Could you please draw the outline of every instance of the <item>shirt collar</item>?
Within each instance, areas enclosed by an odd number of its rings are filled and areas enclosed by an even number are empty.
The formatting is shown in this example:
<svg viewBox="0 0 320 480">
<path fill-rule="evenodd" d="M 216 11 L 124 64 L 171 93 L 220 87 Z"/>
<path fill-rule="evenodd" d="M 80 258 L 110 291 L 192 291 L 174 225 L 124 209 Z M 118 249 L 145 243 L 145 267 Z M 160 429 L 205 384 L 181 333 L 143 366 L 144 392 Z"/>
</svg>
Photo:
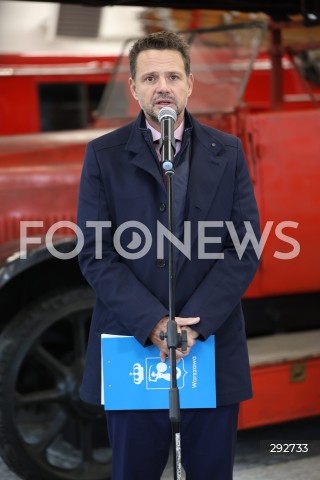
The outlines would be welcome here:
<svg viewBox="0 0 320 480">
<path fill-rule="evenodd" d="M 182 122 L 180 125 L 174 132 L 174 136 L 176 140 L 182 141 L 185 123 L 185 119 L 184 118 Z M 160 140 L 161 136 L 161 133 L 150 125 L 146 118 L 146 126 L 151 132 L 153 140 L 153 142 Z"/>
</svg>

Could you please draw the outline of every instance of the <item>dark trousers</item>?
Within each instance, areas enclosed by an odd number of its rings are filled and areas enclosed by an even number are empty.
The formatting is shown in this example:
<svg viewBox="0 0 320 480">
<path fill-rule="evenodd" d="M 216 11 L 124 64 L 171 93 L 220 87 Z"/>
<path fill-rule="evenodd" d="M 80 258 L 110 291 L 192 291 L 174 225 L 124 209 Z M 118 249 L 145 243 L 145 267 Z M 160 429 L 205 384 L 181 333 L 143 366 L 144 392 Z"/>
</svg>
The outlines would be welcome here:
<svg viewBox="0 0 320 480">
<path fill-rule="evenodd" d="M 170 449 L 171 425 L 168 416 L 168 411 L 149 411 L 107 411 L 107 420 L 109 437 L 113 453 L 113 469 L 112 480 L 159 480 L 167 463 Z M 239 404 L 235 404 L 214 409 L 187 409 L 181 411 L 181 442 L 182 464 L 186 472 L 186 480 L 232 480 L 232 476 L 236 442 Z"/>
</svg>

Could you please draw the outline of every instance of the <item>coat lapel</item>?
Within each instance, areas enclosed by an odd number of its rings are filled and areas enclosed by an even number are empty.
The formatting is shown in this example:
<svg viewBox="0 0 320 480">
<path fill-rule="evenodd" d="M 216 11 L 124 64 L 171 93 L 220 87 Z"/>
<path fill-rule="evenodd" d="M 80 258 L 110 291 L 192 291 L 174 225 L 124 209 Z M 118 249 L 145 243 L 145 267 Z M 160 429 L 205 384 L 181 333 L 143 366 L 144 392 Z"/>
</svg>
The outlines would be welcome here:
<svg viewBox="0 0 320 480">
<path fill-rule="evenodd" d="M 159 161 L 156 155 L 153 145 L 152 137 L 150 132 L 142 123 L 144 117 L 142 113 L 140 114 L 134 122 L 133 122 L 130 135 L 125 149 L 133 154 L 130 163 L 147 172 L 165 189 L 162 178 L 160 168 Z"/>
<path fill-rule="evenodd" d="M 224 171 L 228 161 L 225 148 L 222 142 L 215 136 L 214 131 L 204 129 L 198 122 L 194 122 L 194 131 L 192 147 L 192 159 L 190 171 L 187 200 L 186 209 L 186 220 L 191 221 L 191 245 L 196 241 L 198 233 L 198 222 L 206 219 L 210 220 L 208 216 Z"/>
</svg>

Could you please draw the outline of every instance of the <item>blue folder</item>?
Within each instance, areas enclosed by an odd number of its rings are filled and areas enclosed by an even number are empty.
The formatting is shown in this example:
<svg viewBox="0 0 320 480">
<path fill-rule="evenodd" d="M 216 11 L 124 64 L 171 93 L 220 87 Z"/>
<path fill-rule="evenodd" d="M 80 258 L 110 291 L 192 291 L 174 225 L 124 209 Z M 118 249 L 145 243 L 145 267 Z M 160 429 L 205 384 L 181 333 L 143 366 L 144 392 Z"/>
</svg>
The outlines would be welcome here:
<svg viewBox="0 0 320 480">
<path fill-rule="evenodd" d="M 169 361 L 162 362 L 159 355 L 159 349 L 153 345 L 144 348 L 134 337 L 107 335 L 101 335 L 102 360 L 102 379 L 101 400 L 106 410 L 169 409 L 170 370 Z M 197 340 L 189 355 L 181 359 L 177 366 L 177 384 L 180 394 L 180 408 L 216 408 L 215 361 L 215 347 L 214 336 L 210 336 L 205 342 Z"/>
</svg>

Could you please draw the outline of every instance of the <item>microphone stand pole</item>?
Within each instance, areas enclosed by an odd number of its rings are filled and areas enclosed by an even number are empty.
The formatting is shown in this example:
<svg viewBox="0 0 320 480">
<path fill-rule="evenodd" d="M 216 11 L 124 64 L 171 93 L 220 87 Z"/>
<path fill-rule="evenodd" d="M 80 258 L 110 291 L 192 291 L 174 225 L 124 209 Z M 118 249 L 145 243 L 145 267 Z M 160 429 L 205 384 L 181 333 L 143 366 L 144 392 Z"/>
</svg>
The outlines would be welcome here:
<svg viewBox="0 0 320 480">
<path fill-rule="evenodd" d="M 176 348 L 180 348 L 185 352 L 187 348 L 187 334 L 183 330 L 181 335 L 177 330 L 177 324 L 175 320 L 175 282 L 174 257 L 172 237 L 173 233 L 173 191 L 174 167 L 172 162 L 163 162 L 162 166 L 165 171 L 167 179 L 167 195 L 168 217 L 168 229 L 170 233 L 169 244 L 169 316 L 166 333 L 161 332 L 160 336 L 161 340 L 167 339 L 167 343 L 169 351 L 170 379 L 169 402 L 169 416 L 172 428 L 172 446 L 173 458 L 174 480 L 181 480 L 182 469 L 181 462 L 180 422 L 180 407 L 179 390 L 177 386 L 176 363 Z"/>
</svg>

